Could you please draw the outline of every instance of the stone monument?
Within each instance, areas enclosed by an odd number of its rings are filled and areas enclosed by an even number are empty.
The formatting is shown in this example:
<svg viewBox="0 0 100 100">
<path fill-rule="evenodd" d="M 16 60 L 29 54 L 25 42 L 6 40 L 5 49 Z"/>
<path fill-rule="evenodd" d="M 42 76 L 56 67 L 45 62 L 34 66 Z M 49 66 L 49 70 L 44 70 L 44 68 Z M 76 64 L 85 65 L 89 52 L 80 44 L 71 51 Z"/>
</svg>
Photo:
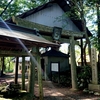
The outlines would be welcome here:
<svg viewBox="0 0 100 100">
<path fill-rule="evenodd" d="M 98 77 L 97 64 L 97 56 L 96 49 L 95 48 L 91 48 L 91 60 L 92 74 L 92 83 L 88 85 L 89 90 L 98 91 L 100 91 L 100 85 L 98 83 Z"/>
</svg>

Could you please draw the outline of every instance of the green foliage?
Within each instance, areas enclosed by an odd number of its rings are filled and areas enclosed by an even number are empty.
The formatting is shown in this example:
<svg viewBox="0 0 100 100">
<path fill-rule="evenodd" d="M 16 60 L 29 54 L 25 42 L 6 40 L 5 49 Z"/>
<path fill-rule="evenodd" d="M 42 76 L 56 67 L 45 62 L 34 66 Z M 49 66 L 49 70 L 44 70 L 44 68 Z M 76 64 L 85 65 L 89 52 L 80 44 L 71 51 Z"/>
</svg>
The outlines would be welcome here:
<svg viewBox="0 0 100 100">
<path fill-rule="evenodd" d="M 88 22 L 92 21 L 90 22 L 92 23 L 88 24 L 88 26 L 91 31 L 93 35 L 93 37 L 91 37 L 91 44 L 95 47 L 96 47 L 99 52 L 100 48 L 100 45 L 98 41 L 100 41 L 98 38 L 100 31 L 99 33 L 100 30 L 99 25 L 100 27 L 99 23 L 100 25 L 99 21 L 100 21 L 98 17 L 100 15 L 100 11 L 98 5 L 100 5 L 100 1 L 98 0 L 87 0 L 89 3 L 86 5 L 91 7 L 89 9 L 87 13 L 87 14 L 86 18 L 87 16 L 87 21 L 90 21 Z"/>
<path fill-rule="evenodd" d="M 13 72 L 14 67 L 14 63 L 12 61 L 12 57 L 6 57 L 5 60 L 5 70 L 3 71 L 8 72 Z"/>
<path fill-rule="evenodd" d="M 100 45 L 98 41 L 98 36 L 95 36 L 91 37 L 91 43 L 99 52 L 100 48 Z"/>
<path fill-rule="evenodd" d="M 83 89 L 88 88 L 88 85 L 91 81 L 91 76 L 92 78 L 91 74 L 92 76 L 91 67 L 85 66 L 82 67 L 78 67 L 77 70 L 77 76 L 78 74 L 77 79 L 78 87 L 79 89 Z M 65 73 L 67 74 L 60 75 L 60 84 L 64 86 L 68 86 L 66 87 L 71 86 L 71 76 L 69 72 Z M 52 81 L 57 83 L 59 79 L 57 72 L 56 74 L 53 74 Z"/>
<path fill-rule="evenodd" d="M 91 67 L 87 66 L 83 66 L 79 68 L 78 73 L 78 78 L 77 76 L 78 82 L 78 87 L 79 89 L 83 89 L 88 88 L 88 84 L 91 82 L 92 74 Z"/>
<path fill-rule="evenodd" d="M 13 0 L 13 2 L 8 6 L 6 10 L 1 17 L 5 20 L 6 19 L 8 19 L 12 17 L 13 16 L 15 16 L 23 13 L 38 6 L 42 4 L 47 2 L 49 0 Z M 0 13 L 2 13 L 8 4 L 9 2 L 8 1 L 10 0 L 1 0 L 0 3 Z"/>
<path fill-rule="evenodd" d="M 77 67 L 77 78 L 78 88 L 84 90 L 82 89 L 88 88 L 88 84 L 90 83 L 92 78 L 92 74 L 91 67 L 87 66 L 83 66 L 81 67 Z M 71 76 L 70 71 L 66 72 L 67 73 L 62 72 L 64 73 L 60 75 L 60 83 L 62 86 L 66 86 L 67 87 L 71 86 Z M 56 73 L 52 75 L 52 81 L 57 83 L 59 79 L 58 74 L 59 73 Z"/>
<path fill-rule="evenodd" d="M 62 72 L 60 75 L 60 81 L 59 78 L 58 73 L 54 73 L 52 76 L 52 81 L 56 83 L 60 82 L 58 83 L 63 86 L 70 87 L 71 85 L 71 78 L 70 71 L 66 71 L 68 72 Z"/>
</svg>

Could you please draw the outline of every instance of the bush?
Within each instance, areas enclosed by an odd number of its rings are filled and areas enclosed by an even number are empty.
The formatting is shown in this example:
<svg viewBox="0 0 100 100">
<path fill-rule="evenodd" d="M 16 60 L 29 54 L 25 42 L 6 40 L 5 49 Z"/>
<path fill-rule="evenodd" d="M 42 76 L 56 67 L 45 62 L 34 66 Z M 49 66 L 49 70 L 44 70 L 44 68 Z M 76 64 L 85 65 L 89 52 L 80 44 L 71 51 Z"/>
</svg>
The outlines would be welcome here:
<svg viewBox="0 0 100 100">
<path fill-rule="evenodd" d="M 58 83 L 59 80 L 59 82 L 62 86 L 66 86 L 67 87 L 71 86 L 71 78 L 70 71 L 65 71 L 67 72 L 62 72 L 60 75 L 60 81 L 59 78 L 58 73 L 54 73 L 52 76 L 52 81 Z"/>
<path fill-rule="evenodd" d="M 84 90 L 82 89 L 88 88 L 88 84 L 91 82 L 92 78 L 92 72 L 91 67 L 87 66 L 80 66 L 82 67 L 77 67 L 77 78 L 78 88 Z M 70 69 L 69 71 L 63 72 L 60 74 L 60 84 L 64 86 L 68 86 L 67 87 L 71 86 L 71 76 Z M 58 83 L 59 79 L 58 73 L 53 73 L 52 77 L 52 81 Z"/>
<path fill-rule="evenodd" d="M 80 68 L 80 72 L 77 73 L 78 77 L 77 76 L 78 84 L 78 88 L 81 89 L 88 88 L 88 84 L 90 83 L 92 78 L 92 74 L 91 67 L 87 66 L 83 66 Z"/>
</svg>

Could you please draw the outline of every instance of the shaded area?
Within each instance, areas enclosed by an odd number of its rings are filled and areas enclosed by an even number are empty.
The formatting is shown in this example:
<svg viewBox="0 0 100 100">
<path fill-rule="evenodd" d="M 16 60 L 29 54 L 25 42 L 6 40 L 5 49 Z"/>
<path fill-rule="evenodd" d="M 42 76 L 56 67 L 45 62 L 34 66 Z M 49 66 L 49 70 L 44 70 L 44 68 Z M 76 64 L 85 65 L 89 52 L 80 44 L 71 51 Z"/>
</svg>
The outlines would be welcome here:
<svg viewBox="0 0 100 100">
<path fill-rule="evenodd" d="M 53 83 L 49 81 L 43 81 L 43 85 L 44 95 L 44 100 L 99 100 L 100 98 L 100 96 L 95 96 L 91 94 L 89 94 L 87 93 L 88 94 L 82 93 L 84 92 L 79 90 L 75 91 L 71 90 L 71 87 L 67 87 L 60 85 L 57 83 Z M 35 84 L 35 95 L 38 96 L 38 84 Z"/>
<path fill-rule="evenodd" d="M 57 83 L 53 83 L 50 81 L 43 81 L 43 86 L 44 96 L 44 100 L 99 100 L 100 98 L 100 96 L 95 96 L 91 94 L 86 94 L 81 91 L 73 91 L 72 92 L 71 87 L 66 87 L 61 85 Z M 5 83 L 6 82 L 8 83 L 13 81 L 14 79 L 14 74 L 6 74 L 8 75 L 4 75 L 1 79 L 0 77 L 0 81 Z M 35 81 L 35 92 L 34 96 L 35 94 L 35 99 L 33 100 L 39 100 L 39 86 L 37 81 Z M 23 99 L 26 100 L 30 100 L 31 96 L 30 98 L 29 94 L 25 95 L 23 94 L 21 98 L 22 99 L 20 99 L 20 95 L 18 98 L 10 99 L 13 100 L 23 100 Z M 21 74 L 19 74 L 18 77 L 18 81 L 21 85 Z M 26 88 L 28 84 L 28 81 L 26 78 Z M 0 100 L 3 100 L 1 97 Z M 4 100 L 6 100 L 5 98 Z"/>
</svg>

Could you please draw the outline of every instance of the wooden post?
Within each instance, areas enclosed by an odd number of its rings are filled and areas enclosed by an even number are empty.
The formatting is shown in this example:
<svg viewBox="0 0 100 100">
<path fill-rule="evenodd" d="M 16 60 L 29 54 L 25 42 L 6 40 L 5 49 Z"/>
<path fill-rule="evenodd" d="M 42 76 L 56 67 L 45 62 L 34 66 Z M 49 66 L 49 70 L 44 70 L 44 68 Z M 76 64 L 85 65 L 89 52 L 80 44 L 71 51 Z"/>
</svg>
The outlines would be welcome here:
<svg viewBox="0 0 100 100">
<path fill-rule="evenodd" d="M 34 91 L 35 79 L 35 64 L 34 57 L 31 55 L 30 57 L 31 65 L 29 69 L 29 82 L 28 91 L 31 95 L 32 99 L 33 100 L 34 95 Z M 32 51 L 33 53 L 33 50 Z"/>
<path fill-rule="evenodd" d="M 16 85 L 18 83 L 17 79 L 18 81 L 18 69 L 19 57 L 16 57 L 16 61 L 15 72 L 15 83 Z"/>
<path fill-rule="evenodd" d="M 76 63 L 75 58 L 76 60 L 75 55 L 75 44 L 73 43 L 75 43 L 73 35 L 70 39 L 70 50 L 71 64 L 71 72 L 72 86 L 72 90 L 77 90 L 77 76 L 76 67 Z"/>
<path fill-rule="evenodd" d="M 22 90 L 25 90 L 25 66 L 26 68 L 25 63 L 25 57 L 22 57 Z"/>
<path fill-rule="evenodd" d="M 30 73 L 30 86 L 29 91 L 34 97 L 34 90 L 35 78 L 35 67 L 33 59 L 33 55 L 30 60 L 31 60 Z"/>
<path fill-rule="evenodd" d="M 48 58 L 46 56 L 45 63 L 45 82 L 47 79 L 47 70 L 48 64 L 47 66 Z"/>
<path fill-rule="evenodd" d="M 3 74 L 4 68 L 5 64 L 4 66 L 5 61 L 3 60 L 6 58 L 2 57 L 1 58 L 1 67 L 2 65 L 1 73 L 1 77 Z"/>
<path fill-rule="evenodd" d="M 38 73 L 38 78 L 39 90 L 39 100 L 43 100 L 43 86 L 42 79 L 41 66 L 41 62 L 40 57 L 39 48 L 37 48 L 37 59 L 38 65 L 37 63 Z"/>
<path fill-rule="evenodd" d="M 83 59 L 83 40 L 81 38 L 81 66 L 85 65 L 84 64 Z"/>
</svg>

